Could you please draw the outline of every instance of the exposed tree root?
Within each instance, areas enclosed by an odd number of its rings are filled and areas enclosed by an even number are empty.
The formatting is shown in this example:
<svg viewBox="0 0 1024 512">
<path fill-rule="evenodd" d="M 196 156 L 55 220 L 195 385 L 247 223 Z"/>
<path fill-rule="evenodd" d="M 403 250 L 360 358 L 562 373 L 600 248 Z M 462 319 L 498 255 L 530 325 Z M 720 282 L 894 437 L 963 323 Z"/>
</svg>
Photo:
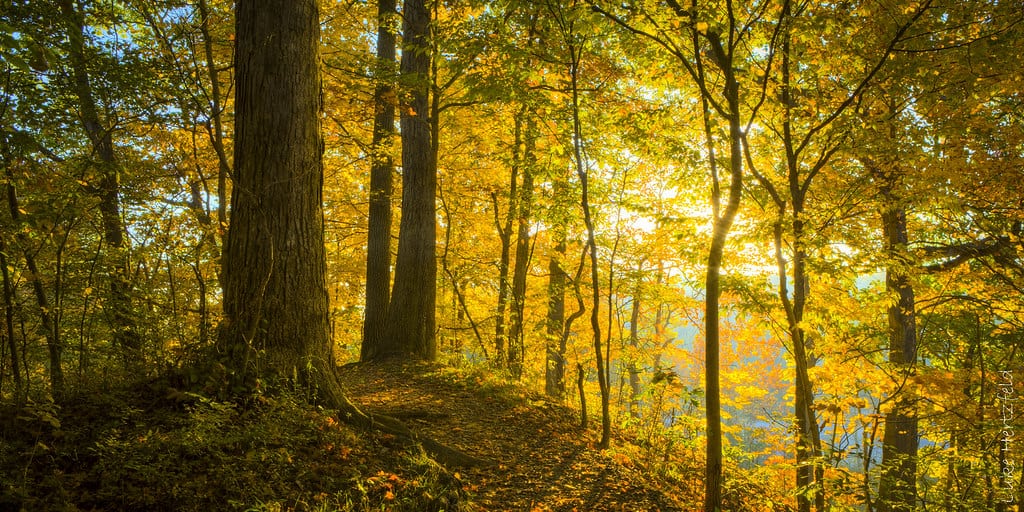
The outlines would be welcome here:
<svg viewBox="0 0 1024 512">
<path fill-rule="evenodd" d="M 443 467 L 448 469 L 456 467 L 464 468 L 488 466 L 495 464 L 491 461 L 472 456 L 454 448 L 444 445 L 429 437 L 416 433 L 400 420 L 391 416 L 365 412 L 349 400 L 333 370 L 319 368 L 317 379 L 319 394 L 324 404 L 330 408 L 338 411 L 339 420 L 365 430 L 374 430 L 395 436 L 412 446 L 418 447 Z"/>
<path fill-rule="evenodd" d="M 393 435 L 423 449 L 430 457 L 446 468 L 459 467 L 478 467 L 492 465 L 494 461 L 478 458 L 451 447 L 444 445 L 429 437 L 415 433 L 401 421 L 391 416 L 367 413 L 361 410 L 345 396 L 341 395 L 337 408 L 341 420 L 363 429 L 370 430 L 375 430 Z"/>
</svg>

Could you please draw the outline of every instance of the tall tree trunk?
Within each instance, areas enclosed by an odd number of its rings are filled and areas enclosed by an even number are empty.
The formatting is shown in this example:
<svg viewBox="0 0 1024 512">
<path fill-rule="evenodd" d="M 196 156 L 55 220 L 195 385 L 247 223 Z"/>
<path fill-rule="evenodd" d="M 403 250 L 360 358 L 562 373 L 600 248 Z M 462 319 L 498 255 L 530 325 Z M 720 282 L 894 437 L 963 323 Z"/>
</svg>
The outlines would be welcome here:
<svg viewBox="0 0 1024 512">
<path fill-rule="evenodd" d="M 512 163 L 510 171 L 508 208 L 503 224 L 499 219 L 498 213 L 499 205 L 496 193 L 492 193 L 492 200 L 494 208 L 495 222 L 501 244 L 495 328 L 495 360 L 498 366 L 504 366 L 507 360 L 506 352 L 508 339 L 505 320 L 511 288 L 509 278 L 509 273 L 511 265 L 512 229 L 516 214 L 518 197 L 518 177 L 522 162 L 520 150 L 522 146 L 523 128 L 523 120 L 526 111 L 524 107 L 517 112 L 514 121 L 513 145 L 512 150 Z"/>
<path fill-rule="evenodd" d="M 495 313 L 495 336 L 494 340 L 495 354 L 494 362 L 496 366 L 503 366 L 506 359 L 506 349 L 507 338 L 505 320 L 509 297 L 509 272 L 511 264 L 511 220 L 508 221 L 503 228 L 500 222 L 496 222 L 499 232 L 501 247 L 499 266 L 497 303 Z M 492 195 L 495 212 L 497 218 L 498 201 L 496 195 Z M 511 205 L 509 216 L 511 218 Z"/>
<path fill-rule="evenodd" d="M 235 171 L 230 224 L 224 255 L 224 313 L 226 318 L 221 340 L 235 372 L 236 384 L 256 385 L 252 378 L 276 377 L 303 385 L 336 399 L 329 330 L 322 197 L 323 176 L 320 116 L 322 108 L 319 62 L 319 12 L 316 0 L 239 0 L 236 12 L 237 85 L 236 90 Z"/>
<path fill-rule="evenodd" d="M 565 322 L 565 300 L 566 272 L 562 269 L 561 264 L 565 257 L 566 247 L 564 232 L 556 227 L 556 236 L 555 245 L 549 256 L 548 306 L 546 321 L 546 351 L 545 392 L 548 397 L 559 399 L 563 398 L 565 394 L 565 363 L 566 339 L 561 336 Z"/>
<path fill-rule="evenodd" d="M 909 271 L 912 265 L 907 249 L 908 237 L 906 210 L 900 190 L 902 183 L 896 171 L 887 171 L 874 166 L 875 174 L 880 182 L 880 194 L 883 200 L 881 215 L 887 256 L 886 291 L 897 300 L 888 309 L 889 347 L 889 361 L 898 374 L 901 383 L 907 382 L 915 373 L 917 346 L 915 311 L 915 296 Z M 904 389 L 895 397 L 892 409 L 886 413 L 877 504 L 879 512 L 907 512 L 915 510 L 918 437 L 918 422 L 914 397 Z"/>
<path fill-rule="evenodd" d="M 811 362 L 805 333 L 802 325 L 807 299 L 809 284 L 806 268 L 806 256 L 804 228 L 801 219 L 803 214 L 802 207 L 798 206 L 801 202 L 794 199 L 792 224 L 794 245 L 793 264 L 793 280 L 792 301 L 789 297 L 787 264 L 782 253 L 782 227 L 780 218 L 775 227 L 775 248 L 779 279 L 779 295 L 787 314 L 790 346 L 793 351 L 795 374 L 795 388 L 794 407 L 797 424 L 796 457 L 797 464 L 796 485 L 802 491 L 798 495 L 798 511 L 808 512 L 813 504 L 819 510 L 824 510 L 824 496 L 821 477 L 822 468 L 818 459 L 821 453 L 820 432 L 814 409 L 813 389 L 808 372 Z"/>
<path fill-rule="evenodd" d="M 610 387 L 605 369 L 605 362 L 602 346 L 600 322 L 600 284 L 594 221 L 589 200 L 589 176 L 587 167 L 583 160 L 582 135 L 582 126 L 580 118 L 579 85 L 579 71 L 583 48 L 569 42 L 568 47 L 570 55 L 570 81 L 572 104 L 574 161 L 581 188 L 581 204 L 587 235 L 587 250 L 590 262 L 591 292 L 591 311 L 590 320 L 593 336 L 593 344 L 602 409 L 602 428 L 598 448 L 607 449 L 610 445 L 611 424 L 610 405 Z M 571 26 L 566 34 L 567 38 L 572 35 Z"/>
<path fill-rule="evenodd" d="M 108 306 L 110 327 L 115 345 L 120 349 L 127 369 L 136 370 L 143 359 L 142 340 L 137 331 L 131 297 L 132 286 L 128 272 L 129 260 L 129 249 L 125 236 L 125 229 L 121 215 L 120 194 L 120 164 L 115 155 L 111 128 L 103 125 L 100 119 L 90 80 L 85 52 L 85 34 L 84 15 L 76 10 L 73 0 L 60 0 L 60 7 L 68 30 L 69 50 L 76 95 L 79 101 L 79 117 L 92 145 L 93 152 L 99 160 L 100 179 L 98 185 L 89 185 L 87 190 L 97 197 L 102 221 L 104 241 L 109 251 L 107 258 L 112 261 L 108 267 L 109 290 Z"/>
<path fill-rule="evenodd" d="M 382 349 L 374 358 L 395 355 L 412 356 L 430 360 L 436 359 L 435 314 L 437 262 L 435 257 L 436 233 L 436 162 L 434 156 L 429 115 L 429 76 L 431 56 L 429 41 L 431 16 L 424 0 L 406 0 L 403 9 L 403 49 L 401 61 L 402 82 L 408 84 L 408 104 L 402 109 L 401 120 L 403 197 L 393 289 L 388 312 L 387 330 Z"/>
<path fill-rule="evenodd" d="M 454 308 L 457 309 L 457 325 L 461 325 L 464 319 L 469 323 L 486 361 L 490 359 L 486 346 L 478 326 L 467 305 L 460 281 L 450 268 L 448 264 L 448 255 L 451 247 L 452 215 L 441 188 L 437 193 L 445 216 L 444 249 L 440 259 L 442 270 L 452 284 Z M 457 340 L 457 333 L 452 349 L 456 351 L 461 351 L 461 343 Z"/>
<path fill-rule="evenodd" d="M 397 16 L 395 0 L 378 0 L 377 61 L 375 95 L 375 111 L 370 180 L 367 254 L 366 300 L 361 353 L 361 360 L 368 360 L 381 344 L 386 331 L 387 311 L 390 299 L 391 271 L 392 181 L 393 166 L 391 151 L 394 129 L 396 93 L 394 85 L 395 72 Z"/>
<path fill-rule="evenodd" d="M 323 183 L 319 57 L 319 13 L 317 0 L 239 0 L 236 11 L 237 84 L 236 97 L 237 108 L 234 181 L 230 227 L 225 248 L 225 324 L 221 334 L 222 347 L 235 359 L 230 361 L 242 377 L 278 378 L 308 388 L 310 397 L 338 410 L 340 418 L 363 428 L 383 431 L 421 446 L 441 463 L 471 465 L 485 462 L 415 434 L 395 418 L 367 415 L 346 399 L 334 370 L 329 328 L 322 194 Z"/>
<path fill-rule="evenodd" d="M 526 281 L 530 264 L 530 229 L 532 209 L 533 181 L 533 168 L 536 162 L 535 145 L 537 134 L 536 121 L 529 117 L 525 121 L 525 135 L 523 143 L 522 164 L 523 178 L 518 201 L 517 222 L 518 227 L 511 295 L 512 305 L 510 316 L 508 351 L 508 366 L 513 377 L 517 379 L 521 377 L 523 363 L 525 355 L 524 328 Z M 524 116 L 530 115 L 524 109 Z"/>
<path fill-rule="evenodd" d="M 810 181 L 824 163 L 821 159 L 817 167 L 804 179 L 800 171 L 799 150 L 794 140 L 792 121 L 794 103 L 791 90 L 791 32 L 784 29 L 781 38 L 782 77 L 781 100 L 785 110 L 782 126 L 782 135 L 785 152 L 788 189 L 791 202 L 792 253 L 793 288 L 791 301 L 788 286 L 788 265 L 783 253 L 783 221 L 788 206 L 768 180 L 761 178 L 779 210 L 779 217 L 774 227 L 775 255 L 779 279 L 778 293 L 787 317 L 787 329 L 794 359 L 795 377 L 794 409 L 797 422 L 796 457 L 796 480 L 798 512 L 809 512 L 813 503 L 820 512 L 824 510 L 823 482 L 819 476 L 823 471 L 819 460 L 821 452 L 820 432 L 813 406 L 813 390 L 808 371 L 813 362 L 807 352 L 808 346 L 803 320 L 809 293 L 809 281 L 807 273 L 806 229 L 804 220 L 807 189 Z M 791 15 L 791 2 L 785 1 L 780 19 L 787 22 Z"/>
<path fill-rule="evenodd" d="M 732 65 L 731 48 L 726 52 L 717 34 L 708 31 L 708 38 L 725 79 L 724 94 L 728 109 L 725 114 L 729 125 L 729 158 L 730 180 L 727 200 L 723 208 L 708 116 L 707 99 L 703 98 L 705 115 L 704 124 L 709 150 L 713 185 L 712 202 L 714 217 L 711 243 L 707 257 L 705 291 L 705 376 L 707 441 L 706 449 L 705 497 L 704 512 L 717 512 L 721 510 L 721 497 L 723 473 L 723 434 L 721 420 L 720 352 L 720 315 L 721 269 L 727 237 L 739 208 L 743 187 L 742 132 L 740 116 L 739 88 Z M 695 50 L 699 50 L 694 35 Z"/>
</svg>

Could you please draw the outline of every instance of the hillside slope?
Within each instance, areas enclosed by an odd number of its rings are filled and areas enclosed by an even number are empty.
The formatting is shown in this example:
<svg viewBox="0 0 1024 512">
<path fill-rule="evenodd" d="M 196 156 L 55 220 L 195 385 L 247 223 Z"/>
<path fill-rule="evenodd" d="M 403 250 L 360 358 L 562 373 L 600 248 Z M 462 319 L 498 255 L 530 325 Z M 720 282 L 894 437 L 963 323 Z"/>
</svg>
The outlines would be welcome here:
<svg viewBox="0 0 1024 512">
<path fill-rule="evenodd" d="M 588 446 L 594 433 L 581 431 L 572 411 L 526 393 L 520 388 L 432 364 L 392 363 L 347 365 L 339 371 L 350 398 L 367 412 L 397 417 L 415 432 L 489 462 L 469 468 L 443 468 L 404 441 L 380 432 L 356 429 L 337 419 L 335 412 L 308 405 L 298 391 L 255 396 L 245 404 L 226 402 L 174 387 L 181 379 L 165 378 L 125 387 L 84 390 L 61 407 L 49 402 L 30 403 L 19 408 L 0 402 L 0 512 L 46 510 L 77 511 L 363 511 L 456 512 L 479 511 L 670 511 L 683 509 L 670 493 L 653 487 L 641 473 Z"/>
<path fill-rule="evenodd" d="M 643 475 L 620 464 L 588 446 L 594 434 L 580 430 L 578 418 L 568 409 L 512 386 L 497 387 L 471 375 L 462 375 L 420 363 L 372 363 L 345 366 L 340 373 L 353 401 L 369 412 L 388 415 L 403 420 L 414 430 L 493 464 L 458 472 L 476 507 L 482 510 L 670 511 L 683 509 L 668 493 L 648 485 Z"/>
</svg>

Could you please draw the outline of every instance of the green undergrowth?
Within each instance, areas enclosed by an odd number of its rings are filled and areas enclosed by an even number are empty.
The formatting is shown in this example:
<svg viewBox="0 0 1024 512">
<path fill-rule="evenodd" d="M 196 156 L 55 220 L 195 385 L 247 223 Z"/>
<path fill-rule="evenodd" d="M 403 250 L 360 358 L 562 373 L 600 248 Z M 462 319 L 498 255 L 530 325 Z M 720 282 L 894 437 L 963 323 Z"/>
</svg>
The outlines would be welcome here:
<svg viewBox="0 0 1024 512">
<path fill-rule="evenodd" d="M 0 510 L 39 510 L 198 511 L 202 510 L 307 511 L 452 511 L 466 508 L 462 482 L 391 436 L 354 430 L 331 415 L 289 395 L 261 397 L 245 406 L 172 390 L 144 388 L 76 397 L 61 408 L 51 403 L 30 404 L 19 409 L 4 405 L 0 411 Z"/>
</svg>

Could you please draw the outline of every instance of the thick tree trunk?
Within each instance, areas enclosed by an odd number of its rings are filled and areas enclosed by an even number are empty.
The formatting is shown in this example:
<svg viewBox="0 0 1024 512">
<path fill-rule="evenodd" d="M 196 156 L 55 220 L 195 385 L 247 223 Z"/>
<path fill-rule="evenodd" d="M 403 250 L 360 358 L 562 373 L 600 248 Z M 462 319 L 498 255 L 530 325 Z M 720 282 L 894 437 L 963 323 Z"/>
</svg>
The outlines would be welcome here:
<svg viewBox="0 0 1024 512">
<path fill-rule="evenodd" d="M 237 384 L 258 384 L 244 377 L 276 378 L 308 389 L 310 398 L 339 411 L 339 418 L 363 428 L 383 431 L 422 447 L 444 465 L 472 465 L 488 463 L 418 435 L 394 418 L 368 415 L 353 405 L 344 395 L 334 369 L 329 333 L 322 199 L 323 176 L 320 122 L 321 102 L 319 72 L 319 16 L 317 0 L 240 0 L 237 5 L 236 32 L 238 69 L 235 160 L 236 170 L 229 230 L 225 250 L 225 324 L 219 341 L 232 358 Z"/>
<path fill-rule="evenodd" d="M 429 360 L 436 359 L 435 314 L 437 262 L 435 257 L 436 233 L 435 195 L 436 191 L 436 172 L 429 116 L 429 86 L 430 54 L 429 49 L 430 13 L 424 0 L 406 0 L 403 9 L 404 31 L 401 71 L 403 82 L 409 84 L 407 104 L 402 108 L 401 121 L 403 194 L 398 246 L 392 294 L 388 312 L 387 330 L 382 348 L 373 358 L 397 355 L 418 357 Z"/>
<path fill-rule="evenodd" d="M 236 12 L 236 56 L 237 64 L 235 152 L 235 172 L 230 223 L 224 255 L 224 313 L 226 318 L 221 341 L 242 384 L 255 385 L 248 377 L 279 377 L 328 392 L 335 387 L 329 332 L 322 199 L 323 174 L 322 161 L 323 143 L 320 130 L 321 96 L 319 65 L 319 14 L 316 0 L 240 0 Z"/>
<path fill-rule="evenodd" d="M 391 154 L 391 148 L 394 131 L 396 92 L 394 88 L 396 47 L 396 0 L 380 0 L 378 4 L 377 61 L 375 96 L 375 111 L 370 180 L 367 254 L 366 299 L 361 359 L 366 361 L 377 351 L 385 335 L 391 283 L 391 240 L 392 212 L 391 208 L 393 164 Z"/>
<path fill-rule="evenodd" d="M 104 126 L 100 119 L 90 80 L 85 51 L 85 36 L 84 15 L 77 11 L 73 0 L 60 0 L 60 8 L 68 30 L 69 50 L 76 95 L 79 101 L 79 115 L 84 129 L 90 140 L 100 172 L 99 185 L 89 185 L 88 189 L 99 201 L 98 207 L 101 217 L 104 241 L 108 249 L 108 266 L 109 292 L 106 309 L 110 316 L 110 326 L 115 344 L 121 351 L 126 367 L 130 370 L 137 370 L 143 358 L 142 340 L 137 331 L 131 297 L 132 286 L 128 272 L 129 256 L 120 203 L 120 164 L 115 155 L 111 128 Z"/>
</svg>

